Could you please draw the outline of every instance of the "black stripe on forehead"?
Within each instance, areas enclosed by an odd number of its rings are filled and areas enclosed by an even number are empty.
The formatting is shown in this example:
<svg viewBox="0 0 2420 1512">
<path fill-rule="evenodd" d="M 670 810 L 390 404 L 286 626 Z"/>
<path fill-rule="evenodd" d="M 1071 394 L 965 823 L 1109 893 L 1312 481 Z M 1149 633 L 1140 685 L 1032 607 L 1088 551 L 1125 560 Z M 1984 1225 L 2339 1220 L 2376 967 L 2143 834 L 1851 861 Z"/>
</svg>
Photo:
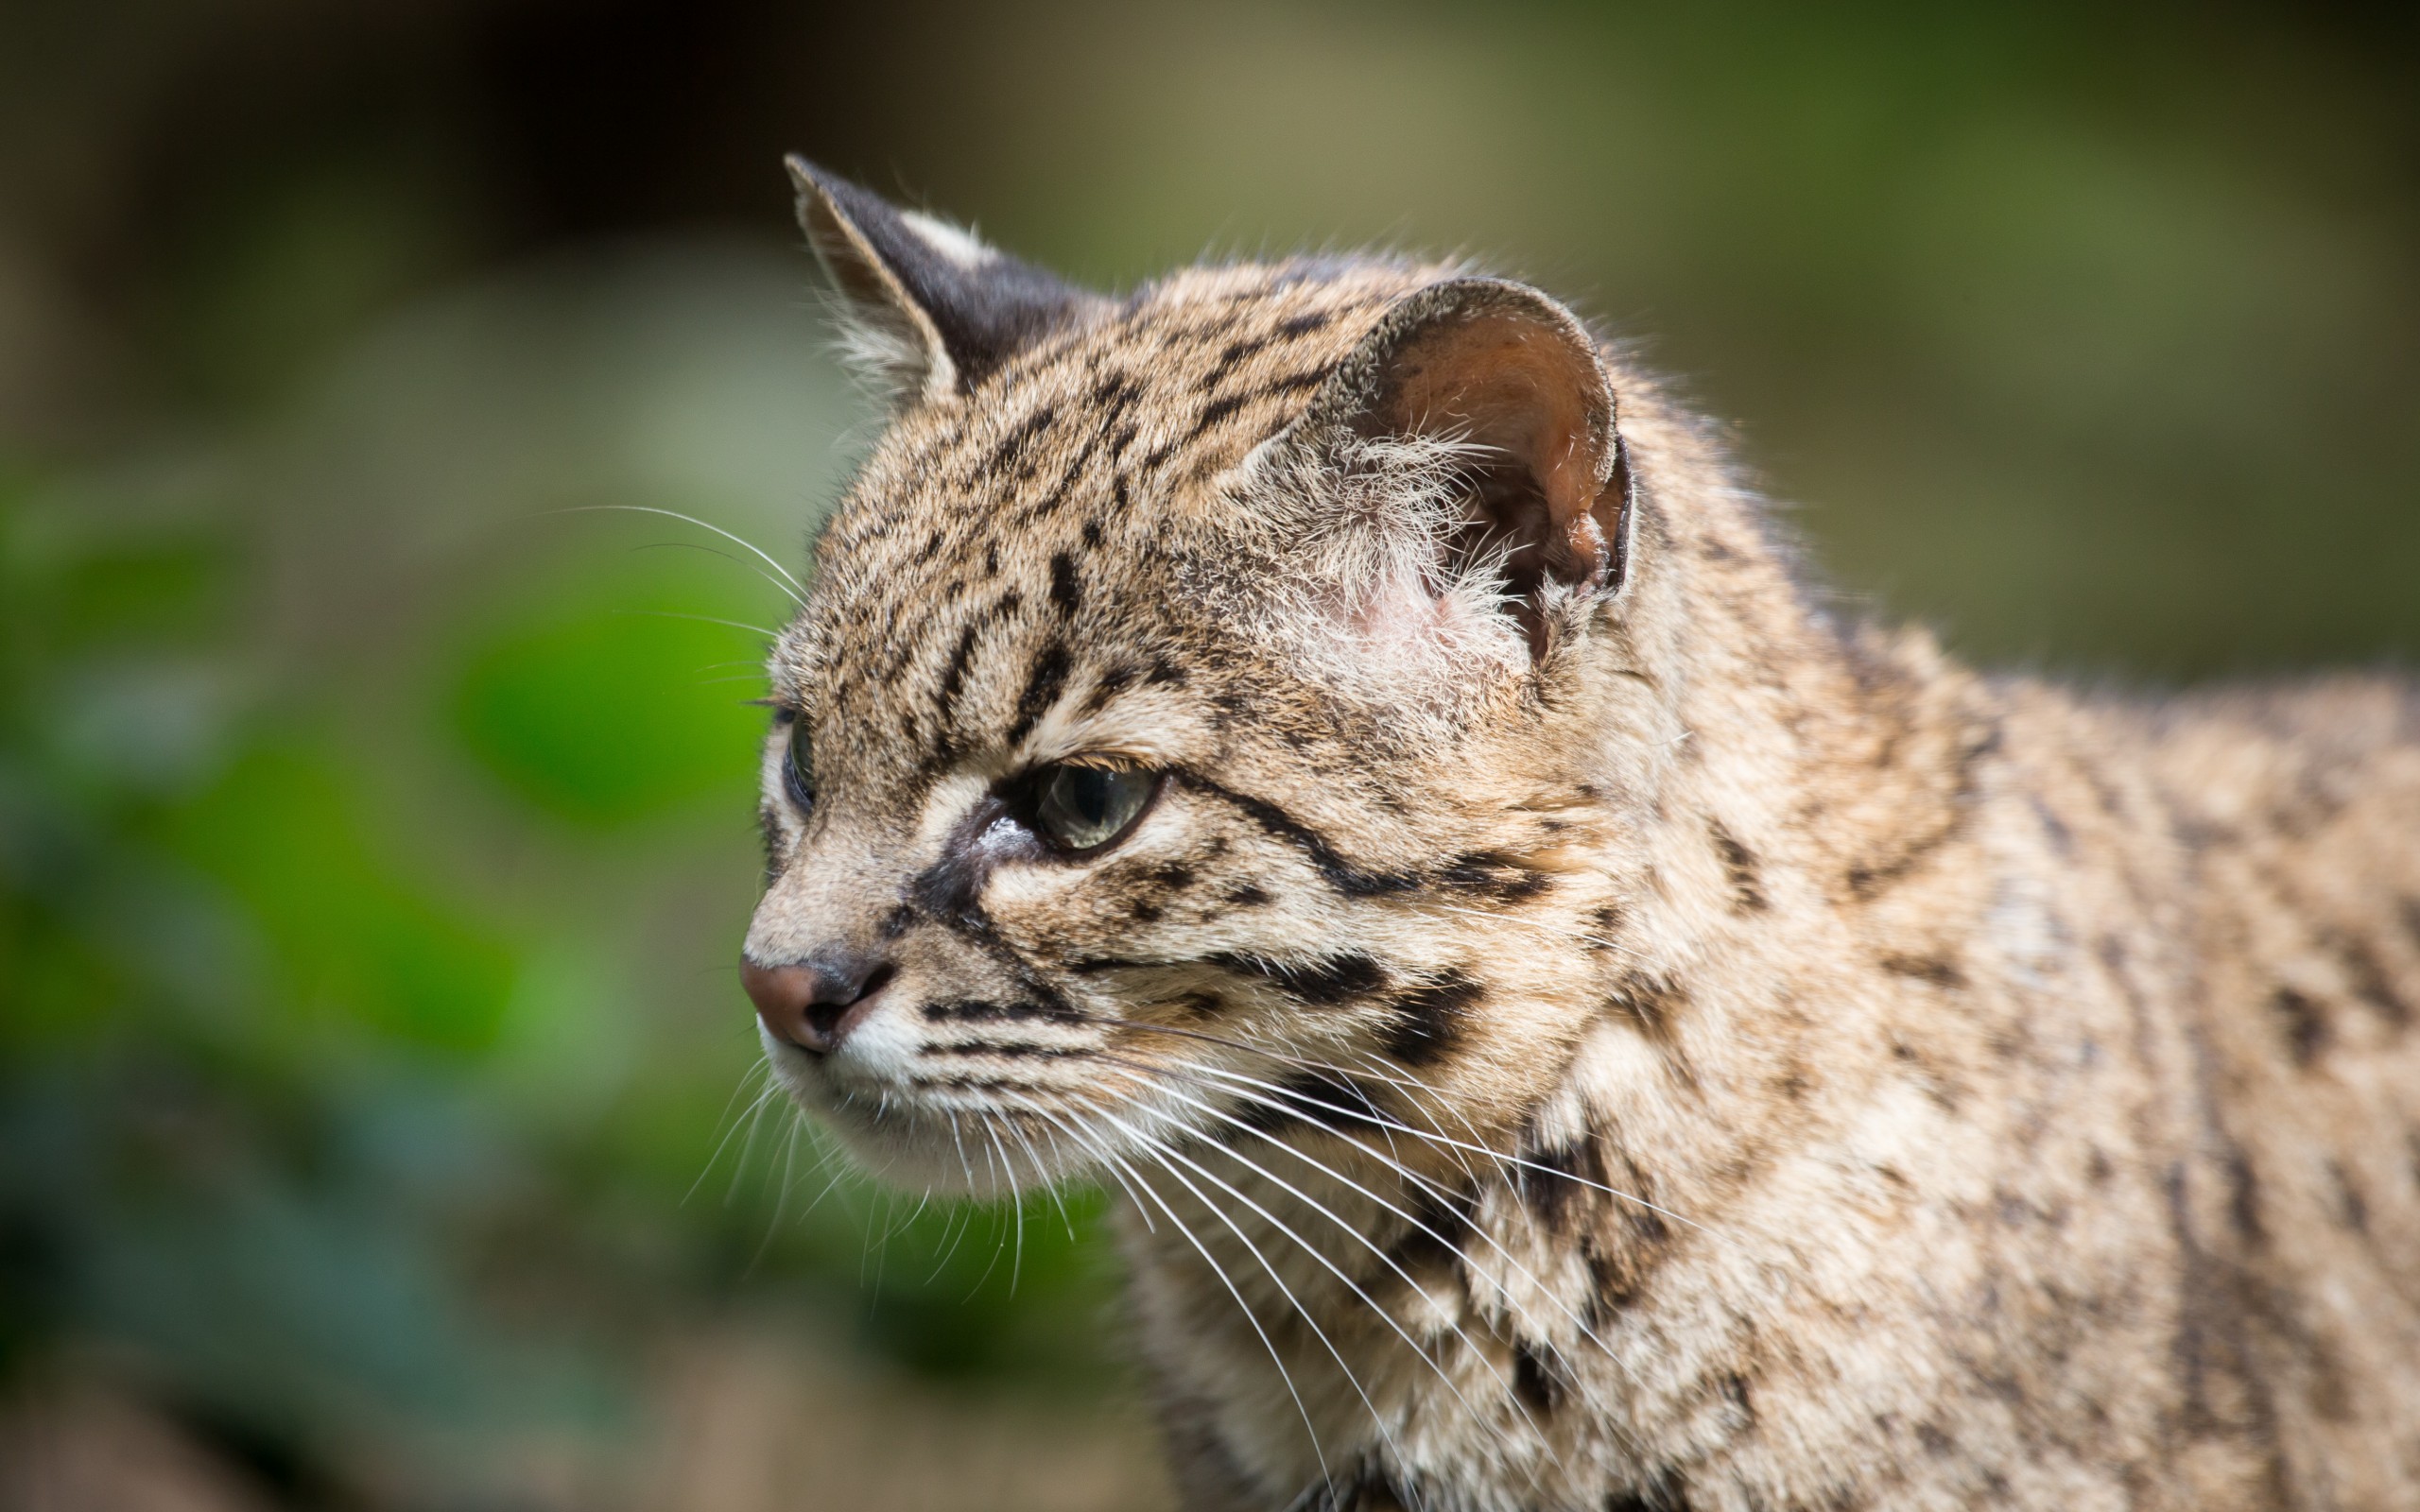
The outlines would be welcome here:
<svg viewBox="0 0 2420 1512">
<path fill-rule="evenodd" d="M 1004 744 L 1012 747 L 1026 737 L 1064 689 L 1073 663 L 1072 653 L 1064 641 L 1053 636 L 1033 658 L 1024 690 L 1019 696 L 1011 725 L 1004 736 Z"/>
</svg>

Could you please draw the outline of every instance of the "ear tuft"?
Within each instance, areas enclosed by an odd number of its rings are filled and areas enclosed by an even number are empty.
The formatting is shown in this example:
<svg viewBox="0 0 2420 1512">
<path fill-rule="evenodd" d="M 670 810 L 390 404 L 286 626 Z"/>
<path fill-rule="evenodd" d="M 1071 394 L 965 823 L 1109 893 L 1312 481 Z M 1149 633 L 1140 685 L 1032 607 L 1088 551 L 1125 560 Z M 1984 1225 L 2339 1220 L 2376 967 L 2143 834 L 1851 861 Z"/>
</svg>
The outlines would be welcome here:
<svg viewBox="0 0 2420 1512">
<path fill-rule="evenodd" d="M 1454 278 L 1423 288 L 1399 301 L 1323 384 L 1293 434 L 1329 447 L 1337 437 L 1451 441 L 1463 458 L 1457 514 L 1444 545 L 1448 571 L 1483 561 L 1499 576 L 1508 607 L 1525 628 L 1534 655 L 1545 650 L 1547 600 L 1556 593 L 1618 592 L 1626 571 L 1627 484 L 1617 432 L 1616 396 L 1592 337 L 1567 308 L 1525 284 L 1487 278 Z"/>
<path fill-rule="evenodd" d="M 798 195 L 798 214 L 808 241 L 847 306 L 841 334 L 845 356 L 898 402 L 933 402 L 968 392 L 1022 350 L 1053 332 L 1080 322 L 1103 308 L 1105 301 L 986 245 L 969 232 L 924 213 L 901 210 L 880 197 L 794 154 L 785 161 Z"/>
</svg>

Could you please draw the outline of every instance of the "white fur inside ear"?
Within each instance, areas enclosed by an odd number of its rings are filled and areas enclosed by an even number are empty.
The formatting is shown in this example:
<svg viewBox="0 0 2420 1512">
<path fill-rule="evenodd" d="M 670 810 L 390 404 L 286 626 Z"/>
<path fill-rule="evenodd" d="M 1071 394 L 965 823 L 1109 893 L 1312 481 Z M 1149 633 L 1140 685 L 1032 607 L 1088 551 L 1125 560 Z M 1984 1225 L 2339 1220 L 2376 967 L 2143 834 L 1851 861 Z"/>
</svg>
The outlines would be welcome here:
<svg viewBox="0 0 2420 1512">
<path fill-rule="evenodd" d="M 959 228 L 922 211 L 903 211 L 902 218 L 906 225 L 939 254 L 962 269 L 973 270 L 997 259 L 1000 254 L 968 230 Z"/>
<path fill-rule="evenodd" d="M 1453 702 L 1519 673 L 1529 657 L 1525 638 L 1505 613 L 1504 553 L 1493 548 L 1458 560 L 1448 548 L 1464 523 L 1466 475 L 1483 450 L 1454 438 L 1430 436 L 1362 438 L 1340 433 L 1322 438 L 1283 435 L 1256 448 L 1221 481 L 1253 501 L 1267 574 L 1278 590 L 1264 600 L 1259 617 L 1296 652 L 1341 679 L 1387 688 L 1394 700 L 1430 707 Z"/>
</svg>

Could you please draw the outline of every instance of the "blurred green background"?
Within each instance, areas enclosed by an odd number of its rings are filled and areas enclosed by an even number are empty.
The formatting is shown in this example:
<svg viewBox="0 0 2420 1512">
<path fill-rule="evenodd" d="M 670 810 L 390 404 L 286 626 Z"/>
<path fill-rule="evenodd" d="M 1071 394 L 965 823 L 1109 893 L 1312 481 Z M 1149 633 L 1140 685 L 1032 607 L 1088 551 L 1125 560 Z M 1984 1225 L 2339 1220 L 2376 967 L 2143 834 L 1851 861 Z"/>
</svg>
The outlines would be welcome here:
<svg viewBox="0 0 2420 1512">
<path fill-rule="evenodd" d="M 752 1076 L 753 1032 L 730 966 L 757 876 L 752 798 L 758 634 L 786 605 L 741 552 L 653 508 L 729 528 L 792 566 L 873 421 L 829 362 L 777 155 L 792 147 L 1103 286 L 1199 256 L 1380 242 L 1470 253 L 1573 296 L 1721 417 L 1851 601 L 1931 621 L 1976 658 L 2137 686 L 2335 662 L 2407 663 L 2420 642 L 2420 28 L 2410 7 L 1498 5 L 828 6 L 721 0 L 17 0 L 0 9 L 0 1507 L 87 1508 L 1144 1507 L 1166 1500 L 1120 1353 L 1097 1198 L 975 1212 L 889 1198 L 841 1178 Z"/>
</svg>

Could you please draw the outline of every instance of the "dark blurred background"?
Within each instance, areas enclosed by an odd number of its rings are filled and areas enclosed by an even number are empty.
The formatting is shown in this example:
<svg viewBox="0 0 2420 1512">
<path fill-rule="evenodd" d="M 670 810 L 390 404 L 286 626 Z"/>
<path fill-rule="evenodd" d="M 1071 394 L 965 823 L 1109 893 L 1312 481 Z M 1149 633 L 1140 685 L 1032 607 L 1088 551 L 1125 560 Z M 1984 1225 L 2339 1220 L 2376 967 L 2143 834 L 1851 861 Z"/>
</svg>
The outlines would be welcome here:
<svg viewBox="0 0 2420 1512">
<path fill-rule="evenodd" d="M 825 5 L 651 0 L 13 0 L 0 8 L 0 1508 L 1127 1508 L 1166 1503 L 1119 1349 L 1096 1196 L 976 1211 L 886 1197 L 844 1178 L 752 1076 L 752 1025 L 729 965 L 752 899 L 755 662 L 785 600 L 739 549 L 657 508 L 735 531 L 791 567 L 873 421 L 829 363 L 777 156 L 792 148 L 1104 286 L 1200 256 L 1379 242 L 1470 253 L 1571 295 L 1719 413 L 1850 598 L 1932 622 L 1971 656 L 2135 688 L 2334 662 L 2410 662 L 2420 627 L 2420 11 L 2336 6 L 1249 5 Z"/>
</svg>

